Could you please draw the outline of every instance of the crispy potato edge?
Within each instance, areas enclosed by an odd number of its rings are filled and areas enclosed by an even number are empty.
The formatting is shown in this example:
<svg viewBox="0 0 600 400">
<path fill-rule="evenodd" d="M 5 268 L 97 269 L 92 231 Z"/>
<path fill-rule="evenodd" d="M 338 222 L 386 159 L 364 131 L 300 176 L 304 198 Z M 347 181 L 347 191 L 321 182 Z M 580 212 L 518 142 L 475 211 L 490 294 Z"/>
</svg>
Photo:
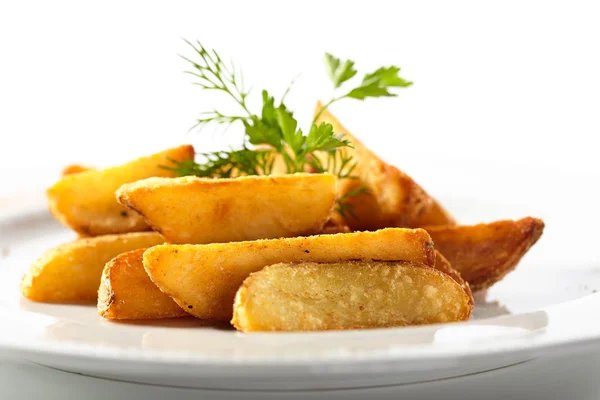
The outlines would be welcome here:
<svg viewBox="0 0 600 400">
<path fill-rule="evenodd" d="M 147 276 L 147 284 L 140 282 L 140 278 L 136 276 L 139 268 L 143 274 L 146 274 L 142 261 L 146 247 L 121 254 L 107 262 L 104 268 L 98 293 L 97 307 L 99 316 L 111 320 L 124 320 L 157 319 L 181 317 L 190 315 L 166 295 L 160 291 Z M 149 309 L 141 310 L 133 304 L 141 297 L 145 303 L 153 306 Z M 118 293 L 113 287 L 113 282 L 119 281 L 117 287 Z M 124 280 L 128 284 L 124 290 Z M 137 295 L 137 299 L 130 298 Z"/>
<path fill-rule="evenodd" d="M 494 260 L 488 265 L 482 268 L 478 268 L 472 271 L 468 270 L 464 270 L 460 272 L 462 277 L 469 283 L 470 287 L 473 292 L 484 290 L 503 279 L 505 276 L 516 268 L 521 259 L 529 250 L 541 237 L 545 228 L 545 223 L 540 219 L 532 217 L 527 217 L 517 220 L 504 220 L 473 225 L 445 226 L 424 227 L 434 238 L 438 232 L 450 233 L 455 232 L 460 233 L 472 231 L 474 236 L 479 229 L 485 229 L 492 228 L 506 224 L 512 224 L 518 231 L 519 241 L 510 253 L 508 257 L 503 263 L 499 264 Z M 461 246 L 465 244 L 457 242 L 455 246 Z M 484 260 L 487 255 L 484 254 L 479 256 Z"/>
<path fill-rule="evenodd" d="M 472 310 L 474 304 L 474 300 L 473 296 L 472 291 L 468 282 L 464 280 L 459 272 L 452 267 L 450 262 L 438 251 L 436 249 L 436 260 L 434 268 L 446 274 L 456 281 L 463 289 L 469 298 L 469 302 Z"/>
<path fill-rule="evenodd" d="M 339 189 L 341 195 L 364 184 L 369 190 L 368 194 L 350 198 L 349 202 L 354 206 L 354 211 L 360 218 L 356 220 L 352 218 L 344 218 L 336 213 L 336 219 L 347 225 L 353 230 L 371 230 L 394 226 L 417 228 L 425 224 L 446 225 L 454 224 L 454 220 L 447 211 L 408 175 L 396 167 L 384 161 L 345 128 L 341 123 L 328 109 L 322 111 L 323 105 L 320 101 L 316 104 L 314 115 L 319 116 L 319 120 L 333 124 L 335 132 L 345 132 L 346 139 L 354 144 L 353 153 L 357 163 L 356 173 L 361 177 L 358 181 L 340 180 Z"/>
</svg>

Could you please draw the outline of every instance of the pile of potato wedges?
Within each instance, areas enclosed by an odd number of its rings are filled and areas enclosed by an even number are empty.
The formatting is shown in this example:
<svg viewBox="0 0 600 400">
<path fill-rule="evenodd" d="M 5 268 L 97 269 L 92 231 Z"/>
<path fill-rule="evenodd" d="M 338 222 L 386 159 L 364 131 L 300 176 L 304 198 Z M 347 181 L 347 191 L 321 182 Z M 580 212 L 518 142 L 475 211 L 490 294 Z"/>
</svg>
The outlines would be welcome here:
<svg viewBox="0 0 600 400">
<path fill-rule="evenodd" d="M 59 221 L 79 234 L 79 239 L 48 251 L 33 264 L 21 281 L 21 294 L 33 301 L 55 303 L 96 303 L 99 315 L 110 320 L 171 318 L 189 316 L 230 322 L 241 331 L 295 331 L 376 328 L 462 321 L 469 319 L 474 303 L 472 292 L 488 288 L 512 271 L 543 232 L 544 222 L 532 217 L 467 226 L 459 225 L 446 209 L 405 173 L 380 159 L 341 125 L 327 110 L 319 115 L 320 121 L 332 123 L 335 132 L 344 132 L 353 146 L 345 149 L 355 159 L 357 179 L 338 179 L 333 174 L 298 173 L 216 179 L 178 176 L 163 167 L 174 160 L 181 162 L 194 157 L 194 148 L 187 144 L 110 168 L 96 169 L 75 165 L 66 168 L 61 179 L 47 191 L 50 211 Z M 351 199 L 353 216 L 336 213 L 336 199 L 361 185 L 368 190 Z"/>
</svg>

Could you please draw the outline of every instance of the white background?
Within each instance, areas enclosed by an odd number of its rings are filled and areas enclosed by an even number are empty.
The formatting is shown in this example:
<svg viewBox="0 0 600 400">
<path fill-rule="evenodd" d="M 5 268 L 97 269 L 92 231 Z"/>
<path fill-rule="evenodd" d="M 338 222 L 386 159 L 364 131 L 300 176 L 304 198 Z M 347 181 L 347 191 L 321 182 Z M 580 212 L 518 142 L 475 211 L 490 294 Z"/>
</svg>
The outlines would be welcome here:
<svg viewBox="0 0 600 400">
<path fill-rule="evenodd" d="M 597 2 L 569 1 L 449 1 L 336 1 L 270 2 L 256 1 L 100 2 L 30 1 L 0 2 L 0 165 L 1 193 L 18 191 L 37 183 L 48 184 L 58 176 L 60 166 L 75 162 L 93 165 L 109 165 L 177 143 L 191 141 L 201 150 L 215 150 L 220 135 L 208 131 L 187 133 L 195 118 L 217 101 L 215 96 L 202 92 L 183 71 L 188 65 L 177 54 L 191 55 L 182 38 L 199 39 L 242 65 L 247 81 L 254 84 L 256 96 L 263 87 L 280 94 L 292 78 L 301 74 L 289 101 L 306 123 L 317 98 L 326 99 L 332 94 L 321 62 L 325 51 L 355 60 L 360 72 L 391 64 L 402 66 L 404 76 L 416 83 L 396 98 L 361 102 L 349 100 L 332 107 L 346 126 L 386 159 L 398 165 L 427 188 L 427 175 L 422 173 L 424 162 L 443 173 L 449 162 L 469 160 L 478 171 L 515 163 L 526 171 L 553 165 L 569 171 L 600 169 L 597 157 L 600 126 L 600 14 Z"/>
</svg>

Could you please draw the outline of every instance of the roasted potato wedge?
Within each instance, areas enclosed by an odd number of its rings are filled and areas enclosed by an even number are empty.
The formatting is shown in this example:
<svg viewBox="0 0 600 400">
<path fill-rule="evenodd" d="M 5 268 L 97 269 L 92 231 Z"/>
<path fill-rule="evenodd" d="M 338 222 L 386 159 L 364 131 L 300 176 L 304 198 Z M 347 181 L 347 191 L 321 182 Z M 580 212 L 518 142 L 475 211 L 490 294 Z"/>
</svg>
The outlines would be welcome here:
<svg viewBox="0 0 600 400">
<path fill-rule="evenodd" d="M 351 230 L 373 230 L 388 227 L 417 227 L 425 221 L 429 225 L 447 225 L 455 223 L 451 216 L 438 204 L 416 183 L 408 176 L 395 167 L 386 163 L 352 135 L 341 124 L 327 109 L 318 117 L 318 122 L 326 122 L 332 124 L 334 132 L 345 134 L 344 138 L 350 141 L 353 147 L 346 150 L 357 164 L 354 173 L 360 179 L 341 179 L 338 184 L 338 192 L 340 196 L 363 185 L 369 192 L 355 196 L 349 197 L 347 201 L 351 206 L 356 218 L 352 214 L 344 217 L 336 213 L 336 217 L 343 224 L 348 225 Z M 323 106 L 319 102 L 314 115 L 318 115 Z"/>
<path fill-rule="evenodd" d="M 332 214 L 336 198 L 336 177 L 329 174 L 295 174 L 278 176 L 252 176 L 229 179 L 210 179 L 194 177 L 186 177 L 173 179 L 151 178 L 122 186 L 116 193 L 120 202 L 143 215 L 152 227 L 163 234 L 168 243 L 199 244 L 309 235 L 319 232 Z"/>
<path fill-rule="evenodd" d="M 109 319 L 152 319 L 178 317 L 188 315 L 182 308 L 163 292 L 151 281 L 143 267 L 143 254 L 146 249 L 143 248 L 120 254 L 105 264 L 98 294 L 98 312 L 100 316 Z"/>
<path fill-rule="evenodd" d="M 83 236 L 91 236 L 149 230 L 150 229 L 141 216 L 133 212 L 117 202 L 115 198 L 115 192 L 123 184 L 154 176 L 166 177 L 175 176 L 174 172 L 161 168 L 161 165 L 171 165 L 169 160 L 182 161 L 194 157 L 193 146 L 185 145 L 132 161 L 120 166 L 99 170 L 90 170 L 66 175 L 47 191 L 50 211 L 63 223 Z"/>
<path fill-rule="evenodd" d="M 391 228 L 372 232 L 362 232 L 304 237 L 199 245 L 162 245 L 149 248 L 144 254 L 144 266 L 151 279 L 161 290 L 169 295 L 183 308 L 196 317 L 206 319 L 231 320 L 234 296 L 239 287 L 249 274 L 269 265 L 281 262 L 337 262 L 351 260 L 416 261 L 433 267 L 435 260 L 435 255 L 430 237 L 424 230 L 414 229 Z"/>
<path fill-rule="evenodd" d="M 456 222 L 452 216 L 441 205 L 436 199 L 432 199 L 432 203 L 431 207 L 413 220 L 410 226 L 412 227 L 437 226 L 449 226 L 456 225 Z"/>
<path fill-rule="evenodd" d="M 165 242 L 159 233 L 152 232 L 142 232 L 113 235 L 107 235 L 90 238 L 81 239 L 60 246 L 47 252 L 34 263 L 21 282 L 21 293 L 28 299 L 40 302 L 65 303 L 83 303 L 96 301 L 103 268 L 108 261 L 120 254 L 131 250 L 153 246 Z"/>
<path fill-rule="evenodd" d="M 438 227 L 426 227 L 434 241 L 436 247 L 469 284 L 473 291 L 481 290 L 489 287 L 501 279 L 508 273 L 514 269 L 520 260 L 533 244 L 534 245 L 543 233 L 544 225 L 543 220 L 528 217 L 517 221 L 508 220 L 470 226 Z"/>
<path fill-rule="evenodd" d="M 61 175 L 63 178 L 69 175 L 75 174 L 87 171 L 93 170 L 93 168 L 91 168 L 84 166 L 76 164 L 74 164 L 66 167 L 61 171 Z M 86 233 L 80 232 L 78 234 L 79 239 L 80 238 L 89 237 L 90 235 Z"/>
<path fill-rule="evenodd" d="M 455 280 L 435 269 L 419 263 L 402 261 L 392 262 L 347 262 L 324 264 L 314 263 L 286 264 L 282 263 L 269 266 L 249 276 L 236 293 L 232 323 L 238 329 L 244 331 L 302 331 L 379 328 L 461 321 L 469 319 L 472 308 L 469 297 Z"/>
</svg>

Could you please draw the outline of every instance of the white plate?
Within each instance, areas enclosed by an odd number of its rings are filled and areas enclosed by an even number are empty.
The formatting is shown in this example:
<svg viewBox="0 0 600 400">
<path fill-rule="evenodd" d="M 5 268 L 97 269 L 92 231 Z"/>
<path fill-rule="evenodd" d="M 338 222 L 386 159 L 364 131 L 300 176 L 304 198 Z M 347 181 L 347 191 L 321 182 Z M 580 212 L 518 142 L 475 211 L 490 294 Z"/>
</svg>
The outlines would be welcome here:
<svg viewBox="0 0 600 400">
<path fill-rule="evenodd" d="M 446 168 L 443 173 L 453 179 L 442 179 L 437 171 L 420 171 L 420 179 L 447 196 L 439 196 L 460 220 L 468 223 L 532 215 L 544 218 L 547 224 L 545 235 L 525 258 L 517 270 L 487 292 L 478 294 L 473 318 L 466 323 L 407 328 L 315 333 L 245 334 L 236 332 L 224 324 L 213 324 L 191 319 L 128 323 L 115 323 L 98 318 L 95 307 L 38 304 L 22 299 L 18 289 L 19 279 L 32 261 L 46 249 L 73 238 L 73 234 L 55 222 L 46 211 L 12 213 L 0 221 L 0 349 L 31 361 L 55 368 L 114 379 L 185 387 L 256 390 L 353 388 L 427 381 L 470 374 L 521 363 L 542 355 L 579 351 L 589 347 L 600 348 L 600 294 L 594 294 L 600 287 L 600 268 L 595 227 L 600 223 L 599 213 L 591 209 L 598 195 L 593 174 L 522 170 L 505 166 L 474 169 L 466 165 Z"/>
</svg>

